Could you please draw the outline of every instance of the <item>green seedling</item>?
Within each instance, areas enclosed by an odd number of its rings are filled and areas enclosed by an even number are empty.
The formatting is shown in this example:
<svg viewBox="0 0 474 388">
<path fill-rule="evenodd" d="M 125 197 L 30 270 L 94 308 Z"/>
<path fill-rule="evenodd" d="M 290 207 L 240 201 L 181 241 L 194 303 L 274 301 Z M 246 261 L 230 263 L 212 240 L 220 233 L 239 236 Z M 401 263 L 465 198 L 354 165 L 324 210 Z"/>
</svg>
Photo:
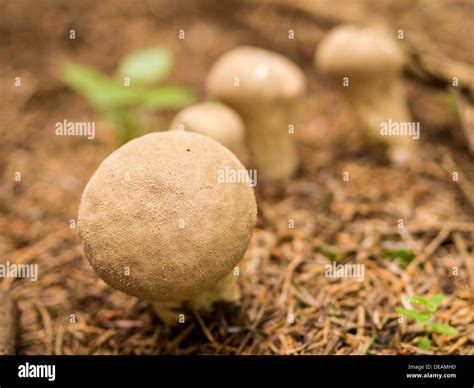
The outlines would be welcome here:
<svg viewBox="0 0 474 388">
<path fill-rule="evenodd" d="M 404 268 L 413 260 L 415 256 L 410 250 L 404 249 L 386 249 L 382 252 L 382 256 L 385 258 L 392 259 L 397 259 L 402 267 Z"/>
<path fill-rule="evenodd" d="M 451 112 L 451 113 L 458 114 L 459 110 L 459 106 L 458 101 L 455 94 L 449 91 L 444 94 L 443 93 L 444 100 L 446 104 Z"/>
<path fill-rule="evenodd" d="M 366 355 L 367 354 L 369 350 L 372 346 L 376 338 L 376 336 L 372 336 L 368 341 L 364 347 L 362 353 L 364 355 Z"/>
<path fill-rule="evenodd" d="M 110 77 L 95 70 L 81 65 L 69 64 L 64 67 L 62 73 L 62 78 L 65 84 L 88 99 L 98 112 L 116 128 L 118 141 L 122 144 L 137 136 L 144 125 L 140 117 L 139 112 L 144 109 L 155 110 L 180 108 L 193 102 L 196 98 L 188 89 L 163 84 L 173 65 L 173 58 L 170 52 L 163 48 L 152 48 L 132 53 L 124 58 L 120 63 L 115 77 Z"/>
<path fill-rule="evenodd" d="M 319 241 L 313 248 L 313 252 L 318 252 L 320 253 L 330 261 L 340 261 L 344 259 L 345 255 L 346 254 L 337 247 L 337 246 L 326 243 L 327 242 Z"/>
<path fill-rule="evenodd" d="M 416 321 L 417 324 L 426 329 L 426 334 L 422 337 L 418 339 L 418 347 L 422 349 L 427 350 L 431 348 L 431 334 L 434 333 L 450 336 L 458 336 L 459 334 L 458 330 L 451 326 L 446 324 L 438 323 L 434 322 L 434 316 L 442 302 L 444 298 L 444 294 L 437 294 L 431 297 L 426 297 L 419 295 L 415 295 L 408 298 L 409 301 L 422 307 L 422 309 L 408 309 L 396 306 L 395 311 L 407 318 Z"/>
</svg>

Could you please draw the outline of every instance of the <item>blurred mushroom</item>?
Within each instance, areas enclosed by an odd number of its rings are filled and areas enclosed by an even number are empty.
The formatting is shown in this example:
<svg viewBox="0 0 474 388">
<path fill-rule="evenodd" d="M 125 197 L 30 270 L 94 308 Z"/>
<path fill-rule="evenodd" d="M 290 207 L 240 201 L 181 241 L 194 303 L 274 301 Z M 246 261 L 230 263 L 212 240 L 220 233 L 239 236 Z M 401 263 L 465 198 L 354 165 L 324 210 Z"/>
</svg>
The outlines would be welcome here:
<svg viewBox="0 0 474 388">
<path fill-rule="evenodd" d="M 244 142 L 245 134 L 244 124 L 237 112 L 223 104 L 216 102 L 207 102 L 189 106 L 178 113 L 172 121 L 168 130 L 177 130 L 195 132 L 209 137 L 217 141 L 226 147 L 236 155 L 241 161 L 245 161 L 245 146 Z"/>
<path fill-rule="evenodd" d="M 190 132 L 170 131 L 150 134 L 133 140 L 116 150 L 103 161 L 90 179 L 82 195 L 79 211 L 78 226 L 86 257 L 98 275 L 109 285 L 130 295 L 154 302 L 157 310 L 197 298 L 198 302 L 192 305 L 208 309 L 216 300 L 232 300 L 238 297 L 235 276 L 227 276 L 243 257 L 249 243 L 256 221 L 256 205 L 253 190 L 248 182 L 223 182 L 217 179 L 221 169 L 244 170 L 243 166 L 229 150 L 210 138 Z"/>
<path fill-rule="evenodd" d="M 404 164 L 408 163 L 416 150 L 414 136 L 383 136 L 380 129 L 384 126 L 396 125 L 400 128 L 411 123 L 411 117 L 407 106 L 404 89 L 401 83 L 401 70 L 404 59 L 402 53 L 393 40 L 382 31 L 365 27 L 360 27 L 347 25 L 336 28 L 327 35 L 316 49 L 315 58 L 315 65 L 331 78 L 347 98 L 368 134 L 370 139 L 379 143 L 388 144 L 389 159 L 393 162 L 399 164 Z"/>
<path fill-rule="evenodd" d="M 255 47 L 241 46 L 228 52 L 218 59 L 211 69 L 206 82 L 206 89 L 209 94 L 216 97 L 237 110 L 244 119 L 247 133 L 246 140 L 250 151 L 261 176 L 268 179 L 282 179 L 290 177 L 296 168 L 298 160 L 293 139 L 294 121 L 294 110 L 296 103 L 305 90 L 305 77 L 301 70 L 290 60 L 279 54 Z"/>
</svg>

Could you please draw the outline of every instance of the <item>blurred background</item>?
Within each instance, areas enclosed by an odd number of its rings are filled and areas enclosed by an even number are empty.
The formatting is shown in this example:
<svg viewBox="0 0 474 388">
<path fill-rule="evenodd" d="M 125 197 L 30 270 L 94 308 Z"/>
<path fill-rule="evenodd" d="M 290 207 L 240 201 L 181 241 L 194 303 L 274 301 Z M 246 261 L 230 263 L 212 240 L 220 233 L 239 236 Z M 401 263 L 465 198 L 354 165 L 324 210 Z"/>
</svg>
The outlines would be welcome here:
<svg viewBox="0 0 474 388">
<path fill-rule="evenodd" d="M 21 310 L 19 354 L 472 354 L 474 347 L 474 163 L 473 94 L 474 60 L 473 1 L 388 0 L 206 1 L 151 0 L 57 1 L 0 0 L 0 85 L 1 89 L 0 200 L 0 262 L 39 264 L 39 281 L 2 279 L 0 287 L 10 292 Z M 83 186 L 102 160 L 121 144 L 117 132 L 122 122 L 111 119 L 65 82 L 64 67 L 68 63 L 90 69 L 111 78 L 130 53 L 158 46 L 166 49 L 174 59 L 164 82 L 178 89 L 174 102 L 137 111 L 141 124 L 132 137 L 149 131 L 166 130 L 179 107 L 205 98 L 204 81 L 212 64 L 222 53 L 244 44 L 268 49 L 287 56 L 302 68 L 308 80 L 308 92 L 298 108 L 297 145 L 302 165 L 290 183 L 259 184 L 256 189 L 260 217 L 239 278 L 244 298 L 237 304 L 223 304 L 210 313 L 189 313 L 181 327 L 167 328 L 154 315 L 148 303 L 114 290 L 98 279 L 84 258 L 74 225 Z M 313 65 L 314 51 L 321 39 L 334 27 L 346 23 L 381 25 L 394 34 L 402 29 L 405 37 L 397 41 L 407 57 L 403 78 L 412 117 L 422 125 L 418 163 L 402 168 L 392 166 L 381 151 L 366 144 L 349 105 Z M 402 320 L 394 308 L 406 305 L 406 295 L 432 296 L 439 293 L 445 296 L 435 319 L 458 329 L 456 337 L 428 332 L 414 321 Z M 353 279 L 331 279 L 324 276 L 324 266 L 332 261 L 364 264 L 366 271 L 363 283 Z M 55 135 L 55 124 L 64 120 L 96 122 L 96 138 Z M 430 335 L 430 346 L 420 346 L 420 338 Z M 288 40 L 288 31 L 293 29 L 295 38 Z M 349 173 L 350 181 L 343 180 L 343 173 Z M 460 84 L 453 88 L 453 76 Z M 14 82 L 20 76 L 21 88 Z M 397 227 L 401 218 L 405 228 Z"/>
</svg>

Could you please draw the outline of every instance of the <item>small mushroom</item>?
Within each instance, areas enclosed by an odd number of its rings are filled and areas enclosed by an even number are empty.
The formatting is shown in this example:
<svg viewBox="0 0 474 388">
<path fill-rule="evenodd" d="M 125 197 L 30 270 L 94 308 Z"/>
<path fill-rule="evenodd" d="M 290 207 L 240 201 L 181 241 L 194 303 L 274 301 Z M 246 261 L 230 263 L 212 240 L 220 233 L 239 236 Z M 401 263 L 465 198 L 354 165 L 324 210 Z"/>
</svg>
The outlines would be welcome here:
<svg viewBox="0 0 474 388">
<path fill-rule="evenodd" d="M 246 139 L 250 151 L 261 176 L 268 179 L 284 179 L 290 177 L 296 168 L 298 160 L 293 138 L 295 122 L 294 111 L 296 103 L 305 90 L 305 77 L 301 70 L 290 60 L 279 54 L 255 47 L 243 46 L 232 50 L 223 55 L 212 67 L 206 81 L 206 87 L 207 93 L 217 98 L 238 111 L 244 120 L 247 132 Z"/>
<path fill-rule="evenodd" d="M 113 287 L 130 295 L 154 302 L 159 310 L 161 301 L 163 306 L 177 305 L 181 302 L 191 300 L 205 294 L 213 296 L 199 306 L 209 307 L 215 300 L 232 300 L 236 295 L 227 293 L 227 289 L 236 290 L 235 276 L 227 276 L 242 258 L 248 246 L 256 221 L 256 204 L 253 190 L 249 182 L 224 182 L 217 177 L 222 169 L 241 170 L 245 168 L 230 151 L 214 140 L 202 135 L 189 132 L 169 131 L 149 134 L 133 140 L 116 150 L 103 161 L 90 179 L 83 193 L 79 209 L 78 226 L 86 257 L 100 278 Z M 227 288 L 222 286 L 222 282 L 230 283 Z"/>
<path fill-rule="evenodd" d="M 14 355 L 16 350 L 18 327 L 18 310 L 16 304 L 6 292 L 0 291 L 0 355 Z"/>
<path fill-rule="evenodd" d="M 393 123 L 397 125 L 406 125 L 411 119 L 401 81 L 401 70 L 404 59 L 402 53 L 394 41 L 383 31 L 366 27 L 346 25 L 335 28 L 325 37 L 316 49 L 315 58 L 315 65 L 335 83 L 347 98 L 365 129 L 369 138 L 376 142 L 388 145 L 389 158 L 393 162 L 399 164 L 405 164 L 409 162 L 416 149 L 414 139 L 409 136 L 386 136 L 381 130 L 384 126 Z"/>
<path fill-rule="evenodd" d="M 217 141 L 226 147 L 236 155 L 241 160 L 245 160 L 245 133 L 244 124 L 237 112 L 223 104 L 216 102 L 207 102 L 189 106 L 178 113 L 172 121 L 168 130 L 177 130 L 195 132 L 209 137 Z"/>
</svg>

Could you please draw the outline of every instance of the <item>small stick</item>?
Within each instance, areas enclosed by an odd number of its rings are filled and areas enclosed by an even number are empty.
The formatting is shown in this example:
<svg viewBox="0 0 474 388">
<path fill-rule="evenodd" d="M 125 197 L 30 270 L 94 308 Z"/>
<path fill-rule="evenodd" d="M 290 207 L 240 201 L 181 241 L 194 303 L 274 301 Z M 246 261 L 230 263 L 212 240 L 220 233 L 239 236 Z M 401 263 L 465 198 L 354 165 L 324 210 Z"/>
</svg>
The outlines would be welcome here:
<svg viewBox="0 0 474 388">
<path fill-rule="evenodd" d="M 264 301 L 261 306 L 260 310 L 258 311 L 257 315 L 248 332 L 242 341 L 236 353 L 237 355 L 241 354 L 247 343 L 250 339 L 251 335 L 254 334 L 254 333 L 263 317 L 266 310 L 267 305 L 269 304 L 270 298 L 268 298 L 266 292 L 265 292 L 263 296 L 264 296 Z"/>
<path fill-rule="evenodd" d="M 467 245 L 465 241 L 460 233 L 457 232 L 453 234 L 453 238 L 455 245 L 459 252 L 462 258 L 466 265 L 468 274 L 470 287 L 474 292 L 474 256 L 468 253 Z"/>
<path fill-rule="evenodd" d="M 426 233 L 433 231 L 435 232 L 445 228 L 449 229 L 453 231 L 466 232 L 474 232 L 474 223 L 464 222 L 447 222 L 427 224 L 418 224 L 406 225 L 404 228 L 412 234 Z M 396 226 L 392 227 L 387 225 L 381 224 L 374 227 L 377 231 L 383 235 L 396 235 L 400 234 L 400 229 Z M 354 223 L 356 224 L 349 225 L 348 228 L 355 231 L 362 231 L 365 223 Z"/>
<path fill-rule="evenodd" d="M 474 206 L 474 184 L 470 182 L 466 175 L 464 173 L 459 167 L 451 156 L 446 152 L 443 157 L 442 162 L 442 166 L 446 171 L 447 173 L 451 174 L 456 171 L 458 175 L 458 180 L 457 182 L 462 192 L 472 205 Z"/>
<path fill-rule="evenodd" d="M 48 235 L 41 240 L 34 243 L 30 246 L 21 249 L 16 251 L 8 260 L 9 261 L 16 264 L 25 264 L 30 262 L 38 255 L 50 249 L 66 239 L 70 233 L 68 230 L 65 234 L 64 230 L 59 230 L 61 231 Z M 7 277 L 1 282 L 0 289 L 7 291 L 10 287 L 16 278 L 11 277 Z"/>
<path fill-rule="evenodd" d="M 192 332 L 195 328 L 196 327 L 194 323 L 191 323 L 191 324 L 181 331 L 179 335 L 178 335 L 169 342 L 168 343 L 167 348 L 171 350 L 172 349 L 178 348 L 182 341 L 186 339 Z"/>
<path fill-rule="evenodd" d="M 453 353 L 460 347 L 468 341 L 468 338 L 466 337 L 462 337 L 457 341 L 447 350 L 447 354 L 451 354 Z"/>
<path fill-rule="evenodd" d="M 365 311 L 362 305 L 357 308 L 357 329 L 356 336 L 357 336 L 359 340 L 364 336 L 365 322 Z"/>
<path fill-rule="evenodd" d="M 414 260 L 407 266 L 406 273 L 411 276 L 414 272 L 417 267 L 431 256 L 451 233 L 451 229 L 447 227 L 442 228 L 435 238 L 430 242 L 420 254 L 416 256 Z"/>
<path fill-rule="evenodd" d="M 197 319 L 200 326 L 206 337 L 210 343 L 217 343 L 217 342 L 210 331 L 209 330 L 202 319 L 198 311 L 194 309 L 194 313 Z"/>
<path fill-rule="evenodd" d="M 18 310 L 16 305 L 12 299 L 5 292 L 0 292 L 0 355 L 14 355 L 16 352 L 18 325 Z"/>
<path fill-rule="evenodd" d="M 286 303 L 287 300 L 289 295 L 292 280 L 294 272 L 299 265 L 304 261 L 305 257 L 303 254 L 295 256 L 295 257 L 290 263 L 287 268 L 287 272 L 286 272 L 279 301 L 282 304 Z"/>
</svg>

